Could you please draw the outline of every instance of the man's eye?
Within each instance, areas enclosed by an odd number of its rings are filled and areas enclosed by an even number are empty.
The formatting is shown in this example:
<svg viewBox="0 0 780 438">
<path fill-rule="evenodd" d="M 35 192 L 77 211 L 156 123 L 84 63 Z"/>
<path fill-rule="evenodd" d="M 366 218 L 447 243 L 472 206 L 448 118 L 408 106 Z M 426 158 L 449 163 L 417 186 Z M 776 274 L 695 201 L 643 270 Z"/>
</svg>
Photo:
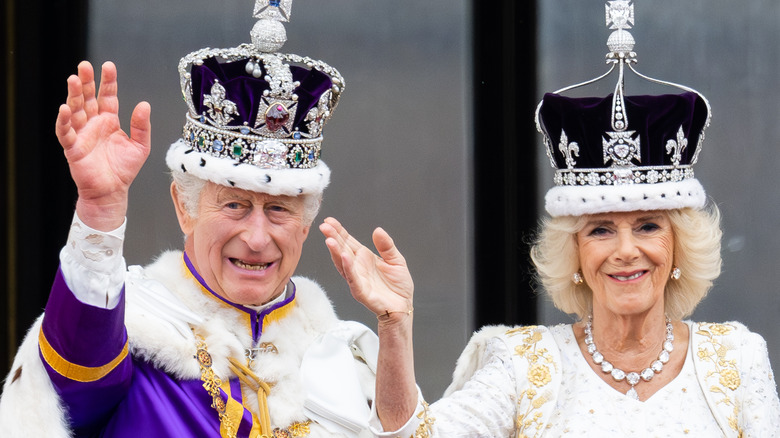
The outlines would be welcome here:
<svg viewBox="0 0 780 438">
<path fill-rule="evenodd" d="M 231 209 L 237 209 L 241 208 L 241 204 L 237 202 L 231 202 L 227 204 L 226 203 L 226 208 Z"/>
</svg>

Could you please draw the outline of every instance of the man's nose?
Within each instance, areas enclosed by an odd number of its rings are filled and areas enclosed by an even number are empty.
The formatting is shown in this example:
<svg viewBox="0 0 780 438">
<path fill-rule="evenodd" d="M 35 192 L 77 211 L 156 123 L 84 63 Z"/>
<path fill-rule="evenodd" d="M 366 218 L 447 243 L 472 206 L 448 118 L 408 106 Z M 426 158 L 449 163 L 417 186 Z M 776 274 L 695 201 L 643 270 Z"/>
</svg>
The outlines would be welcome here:
<svg viewBox="0 0 780 438">
<path fill-rule="evenodd" d="M 260 251 L 265 248 L 271 239 L 270 234 L 270 223 L 265 213 L 262 209 L 257 209 L 250 214 L 244 224 L 244 229 L 242 232 L 242 238 L 252 251 Z"/>
</svg>

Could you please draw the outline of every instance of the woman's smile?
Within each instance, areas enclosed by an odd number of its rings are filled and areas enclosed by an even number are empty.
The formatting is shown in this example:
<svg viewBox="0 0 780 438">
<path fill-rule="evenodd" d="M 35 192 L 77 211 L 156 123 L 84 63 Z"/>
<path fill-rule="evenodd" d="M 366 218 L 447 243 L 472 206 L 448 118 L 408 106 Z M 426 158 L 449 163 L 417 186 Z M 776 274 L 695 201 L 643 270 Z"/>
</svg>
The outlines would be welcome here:
<svg viewBox="0 0 780 438">
<path fill-rule="evenodd" d="M 612 278 L 622 282 L 634 280 L 639 278 L 649 271 L 643 270 L 642 271 L 638 271 L 631 274 L 607 274 Z"/>
</svg>

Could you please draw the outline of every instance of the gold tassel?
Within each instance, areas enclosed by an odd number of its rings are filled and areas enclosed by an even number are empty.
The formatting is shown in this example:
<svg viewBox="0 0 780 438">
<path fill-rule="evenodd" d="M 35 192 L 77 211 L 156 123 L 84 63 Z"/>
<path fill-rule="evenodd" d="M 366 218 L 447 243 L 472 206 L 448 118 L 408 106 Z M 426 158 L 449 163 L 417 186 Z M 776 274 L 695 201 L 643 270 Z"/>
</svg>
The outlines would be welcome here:
<svg viewBox="0 0 780 438">
<path fill-rule="evenodd" d="M 240 379 L 242 383 L 253 390 L 257 394 L 259 409 L 259 414 L 258 418 L 260 423 L 261 431 L 262 436 L 266 436 L 271 437 L 272 436 L 269 409 L 268 411 L 267 397 L 271 390 L 270 386 L 259 378 L 254 372 L 233 357 L 229 357 L 229 366 L 232 372 Z"/>
</svg>

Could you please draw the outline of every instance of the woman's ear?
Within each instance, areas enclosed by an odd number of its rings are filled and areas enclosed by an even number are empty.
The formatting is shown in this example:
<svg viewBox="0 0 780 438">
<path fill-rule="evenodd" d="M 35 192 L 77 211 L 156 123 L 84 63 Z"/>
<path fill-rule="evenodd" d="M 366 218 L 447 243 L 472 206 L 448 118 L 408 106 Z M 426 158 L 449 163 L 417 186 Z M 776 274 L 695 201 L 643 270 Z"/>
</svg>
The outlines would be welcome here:
<svg viewBox="0 0 780 438">
<path fill-rule="evenodd" d="M 170 188 L 171 194 L 180 228 L 185 236 L 189 236 L 194 230 L 195 219 L 190 214 L 178 192 L 178 188 L 175 182 L 172 182 Z"/>
</svg>

